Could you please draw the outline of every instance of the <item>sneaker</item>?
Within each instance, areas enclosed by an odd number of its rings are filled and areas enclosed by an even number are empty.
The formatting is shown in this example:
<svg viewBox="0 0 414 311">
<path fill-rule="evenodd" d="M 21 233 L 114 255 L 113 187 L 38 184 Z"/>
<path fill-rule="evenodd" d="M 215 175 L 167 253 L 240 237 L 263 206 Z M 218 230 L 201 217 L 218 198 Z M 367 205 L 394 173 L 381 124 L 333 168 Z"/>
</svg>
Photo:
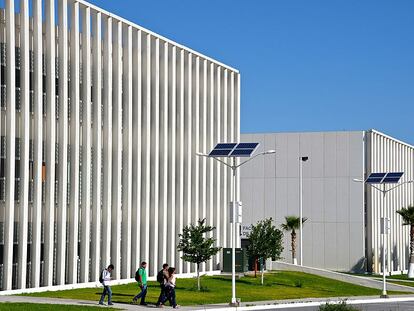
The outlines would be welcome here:
<svg viewBox="0 0 414 311">
<path fill-rule="evenodd" d="M 108 305 L 113 305 L 113 303 L 111 302 L 109 302 Z"/>
<path fill-rule="evenodd" d="M 135 299 L 133 299 L 131 303 L 134 304 L 136 304 L 137 300 Z"/>
<path fill-rule="evenodd" d="M 100 305 L 104 305 L 104 303 L 100 301 L 99 304 Z"/>
<path fill-rule="evenodd" d="M 172 308 L 176 309 L 180 308 L 180 305 L 177 305 Z"/>
<path fill-rule="evenodd" d="M 164 308 L 164 305 L 162 304 L 157 304 L 156 307 L 159 308 Z"/>
</svg>

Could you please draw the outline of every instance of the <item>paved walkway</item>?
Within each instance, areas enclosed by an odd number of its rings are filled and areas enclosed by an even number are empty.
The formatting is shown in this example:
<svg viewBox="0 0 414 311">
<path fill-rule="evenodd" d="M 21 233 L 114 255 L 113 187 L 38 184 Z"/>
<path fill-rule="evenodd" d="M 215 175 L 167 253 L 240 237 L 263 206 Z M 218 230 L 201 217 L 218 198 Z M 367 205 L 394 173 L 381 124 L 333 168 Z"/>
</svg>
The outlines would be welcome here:
<svg viewBox="0 0 414 311">
<path fill-rule="evenodd" d="M 341 281 L 372 288 L 382 289 L 382 279 L 375 279 L 377 278 L 359 276 L 337 272 L 323 269 L 304 266 L 300 266 L 278 261 L 279 262 L 271 262 L 270 267 L 267 267 L 273 270 L 278 270 L 297 271 L 316 275 Z M 400 291 L 409 293 L 409 292 L 413 293 L 414 289 L 413 287 L 401 285 L 389 282 L 391 280 L 387 278 L 387 291 Z"/>
<path fill-rule="evenodd" d="M 316 310 L 320 304 L 324 304 L 327 301 L 334 302 L 346 300 L 351 304 L 356 304 L 360 303 L 385 305 L 391 302 L 408 302 L 414 304 L 414 288 L 412 287 L 398 285 L 388 283 L 387 288 L 389 290 L 409 291 L 412 295 L 402 295 L 391 297 L 391 299 L 380 299 L 374 296 L 366 297 L 307 298 L 307 299 L 286 300 L 247 302 L 242 303 L 240 307 L 236 308 L 229 308 L 228 304 L 222 304 L 197 306 L 181 307 L 180 310 L 207 310 L 212 311 L 217 310 L 221 311 L 226 310 L 279 310 L 283 309 L 300 310 L 311 310 L 311 306 Z M 382 282 L 375 279 L 349 275 L 325 270 L 306 267 L 301 267 L 289 265 L 281 265 L 280 270 L 297 270 L 327 277 L 369 287 L 378 288 L 382 288 Z M 76 306 L 99 306 L 97 301 L 76 300 L 55 298 L 39 297 L 15 296 L 0 296 L 0 302 L 44 303 L 49 304 L 78 305 Z M 127 310 L 135 310 L 156 309 L 155 305 L 150 305 L 146 307 L 137 305 L 116 303 L 112 307 L 116 309 Z M 170 307 L 165 307 L 165 309 L 173 309 Z M 106 306 L 101 307 L 106 308 Z"/>
<path fill-rule="evenodd" d="M 398 296 L 393 296 L 387 299 L 381 299 L 377 297 L 370 296 L 356 297 L 343 297 L 321 298 L 313 298 L 290 300 L 260 301 L 242 303 L 240 307 L 236 308 L 229 307 L 227 304 L 222 304 L 198 306 L 193 306 L 181 307 L 180 310 L 188 310 L 201 311 L 205 310 L 212 311 L 221 311 L 230 310 L 234 311 L 249 310 L 280 310 L 291 309 L 298 310 L 302 308 L 316 307 L 327 302 L 333 303 L 338 301 L 347 300 L 349 304 L 358 304 L 362 303 L 373 304 L 377 304 L 393 302 L 414 302 L 414 295 L 400 295 Z M 100 306 L 96 301 L 77 300 L 39 297 L 14 296 L 0 296 L 0 302 L 29 303 L 54 304 L 86 306 Z M 138 305 L 116 303 L 111 307 L 122 310 L 136 310 L 157 309 L 153 304 L 146 307 Z M 169 306 L 163 309 L 173 309 Z M 106 306 L 101 306 L 102 308 L 106 308 Z"/>
</svg>

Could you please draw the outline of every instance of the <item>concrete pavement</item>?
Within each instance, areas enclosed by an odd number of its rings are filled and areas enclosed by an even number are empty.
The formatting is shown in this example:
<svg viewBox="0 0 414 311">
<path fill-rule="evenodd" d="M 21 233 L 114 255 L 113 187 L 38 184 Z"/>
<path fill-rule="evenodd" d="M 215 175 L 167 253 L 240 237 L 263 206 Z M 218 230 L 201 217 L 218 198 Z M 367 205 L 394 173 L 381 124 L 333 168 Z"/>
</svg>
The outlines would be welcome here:
<svg viewBox="0 0 414 311">
<path fill-rule="evenodd" d="M 372 288 L 382 289 L 383 284 L 381 279 L 376 278 L 359 276 L 328 270 L 323 269 L 304 266 L 295 265 L 288 263 L 277 261 L 267 262 L 267 269 L 271 270 L 288 271 L 295 271 L 307 273 L 317 275 L 328 278 L 336 280 Z M 387 279 L 387 291 L 398 291 L 410 293 L 414 292 L 414 288 L 413 287 L 396 284 L 392 284 Z"/>
<path fill-rule="evenodd" d="M 336 303 L 346 299 L 347 303 L 356 307 L 364 311 L 398 311 L 402 310 L 406 311 L 410 310 L 414 311 L 414 295 L 405 295 L 401 296 L 394 296 L 387 299 L 383 299 L 374 297 L 358 297 L 316 298 L 289 300 L 268 301 L 250 302 L 242 303 L 240 307 L 230 307 L 226 304 L 181 307 L 180 310 L 209 311 L 223 311 L 227 310 L 231 311 L 254 310 L 278 310 L 301 311 L 315 311 L 319 310 L 319 306 L 327 302 Z M 9 302 L 55 304 L 85 306 L 99 306 L 97 301 L 74 300 L 53 298 L 39 297 L 15 296 L 1 296 L 0 302 Z M 125 310 L 136 310 L 157 309 L 153 304 L 146 307 L 138 305 L 115 303 L 112 307 L 116 309 Z M 173 309 L 167 306 L 163 309 Z M 106 308 L 106 306 L 101 307 Z"/>
</svg>

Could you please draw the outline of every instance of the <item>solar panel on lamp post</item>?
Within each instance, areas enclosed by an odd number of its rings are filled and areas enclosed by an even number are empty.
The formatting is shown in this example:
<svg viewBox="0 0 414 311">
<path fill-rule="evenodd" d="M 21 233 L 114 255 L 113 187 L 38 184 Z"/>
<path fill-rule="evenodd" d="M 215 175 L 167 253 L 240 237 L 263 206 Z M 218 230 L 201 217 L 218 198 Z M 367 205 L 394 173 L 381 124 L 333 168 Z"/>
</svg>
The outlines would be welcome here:
<svg viewBox="0 0 414 311">
<path fill-rule="evenodd" d="M 400 183 L 398 182 L 404 173 L 402 172 L 390 172 L 388 173 L 371 173 L 366 180 L 357 179 L 353 179 L 354 182 L 358 182 L 362 183 L 367 184 L 378 191 L 382 193 L 383 200 L 382 205 L 382 234 L 382 241 L 383 256 L 382 260 L 383 280 L 383 290 L 380 298 L 388 298 L 386 286 L 386 270 L 385 272 L 386 264 L 386 249 L 385 236 L 388 230 L 385 215 L 386 194 L 391 191 L 405 184 L 413 183 L 414 180 L 407 181 Z M 396 184 L 396 185 L 387 189 L 385 184 Z M 382 185 L 382 187 L 376 186 L 376 184 Z"/>
<path fill-rule="evenodd" d="M 276 150 L 268 150 L 257 154 L 252 157 L 251 156 L 260 143 L 220 143 L 215 146 L 215 148 L 208 154 L 197 152 L 196 155 L 211 158 L 230 168 L 232 170 L 233 182 L 232 209 L 232 297 L 230 305 L 234 306 L 238 306 L 238 302 L 236 296 L 235 269 L 235 255 L 236 233 L 236 225 L 238 222 L 236 219 L 236 204 L 237 200 L 236 193 L 236 173 L 238 168 L 259 156 L 264 155 L 274 154 Z M 250 158 L 238 164 L 237 165 L 236 157 L 247 157 Z M 231 164 L 218 158 L 220 157 L 232 158 Z"/>
</svg>

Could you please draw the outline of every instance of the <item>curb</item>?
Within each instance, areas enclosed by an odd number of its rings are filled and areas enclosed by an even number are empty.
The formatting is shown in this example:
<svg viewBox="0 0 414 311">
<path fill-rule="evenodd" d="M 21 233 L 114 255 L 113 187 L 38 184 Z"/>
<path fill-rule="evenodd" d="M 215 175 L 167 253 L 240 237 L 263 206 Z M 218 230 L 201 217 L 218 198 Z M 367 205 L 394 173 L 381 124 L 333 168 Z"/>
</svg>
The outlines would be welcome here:
<svg viewBox="0 0 414 311">
<path fill-rule="evenodd" d="M 234 311 L 253 310 L 265 310 L 286 309 L 302 307 L 317 307 L 324 304 L 329 303 L 336 304 L 340 303 L 345 300 L 348 305 L 369 304 L 379 303 L 402 302 L 407 302 L 414 301 L 414 295 L 409 297 L 403 297 L 383 298 L 361 299 L 352 299 L 347 298 L 341 299 L 324 300 L 318 301 L 301 302 L 281 303 L 279 304 L 276 302 L 272 304 L 249 306 L 234 307 L 212 308 L 206 308 L 194 309 L 194 311 L 203 311 L 207 310 L 212 311 L 223 311 L 230 310 Z M 251 303 L 254 304 L 254 302 Z"/>
</svg>

